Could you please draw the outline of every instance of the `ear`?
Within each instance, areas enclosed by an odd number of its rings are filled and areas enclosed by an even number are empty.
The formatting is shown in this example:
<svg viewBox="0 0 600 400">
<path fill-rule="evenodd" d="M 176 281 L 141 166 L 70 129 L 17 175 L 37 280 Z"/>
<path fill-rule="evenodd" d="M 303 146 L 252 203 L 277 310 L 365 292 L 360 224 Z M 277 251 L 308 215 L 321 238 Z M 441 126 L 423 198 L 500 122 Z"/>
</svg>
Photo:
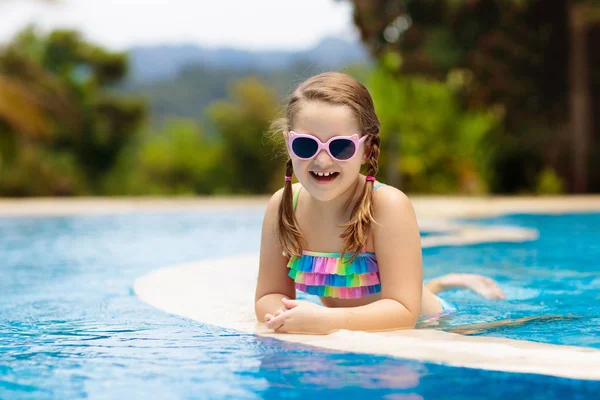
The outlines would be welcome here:
<svg viewBox="0 0 600 400">
<path fill-rule="evenodd" d="M 361 165 L 362 165 L 366 164 L 369 158 L 371 153 L 371 149 L 370 145 L 365 144 L 362 157 L 361 160 Z"/>
</svg>

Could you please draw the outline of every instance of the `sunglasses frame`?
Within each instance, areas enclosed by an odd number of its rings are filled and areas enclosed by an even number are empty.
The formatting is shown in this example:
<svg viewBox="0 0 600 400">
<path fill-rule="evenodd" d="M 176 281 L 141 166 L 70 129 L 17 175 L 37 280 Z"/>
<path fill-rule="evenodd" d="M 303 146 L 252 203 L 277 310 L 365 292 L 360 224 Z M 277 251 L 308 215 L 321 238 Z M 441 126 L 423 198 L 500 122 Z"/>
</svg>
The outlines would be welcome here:
<svg viewBox="0 0 600 400">
<path fill-rule="evenodd" d="M 316 157 L 324 149 L 331 158 L 339 162 L 349 161 L 356 155 L 361 145 L 366 139 L 368 136 L 367 134 L 360 138 L 358 134 L 354 134 L 350 136 L 337 136 L 330 138 L 327 142 L 323 143 L 315 136 L 307 134 L 300 134 L 293 131 L 289 131 L 288 138 L 288 146 L 291 153 L 300 160 L 310 160 Z M 332 141 L 340 139 L 349 140 L 355 144 L 355 150 L 351 157 L 344 159 L 339 159 L 332 155 L 329 146 Z M 295 153 L 292 146 L 294 141 L 299 138 L 308 138 L 314 140 L 318 146 L 317 150 L 313 156 L 306 158 L 301 157 Z"/>
</svg>

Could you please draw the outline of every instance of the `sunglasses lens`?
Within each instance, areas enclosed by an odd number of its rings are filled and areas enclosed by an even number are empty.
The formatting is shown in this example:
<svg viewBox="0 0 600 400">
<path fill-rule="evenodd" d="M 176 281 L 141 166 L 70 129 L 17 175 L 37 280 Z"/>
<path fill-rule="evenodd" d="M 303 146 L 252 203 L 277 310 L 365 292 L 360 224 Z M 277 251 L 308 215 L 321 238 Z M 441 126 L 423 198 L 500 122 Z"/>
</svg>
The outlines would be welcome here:
<svg viewBox="0 0 600 400">
<path fill-rule="evenodd" d="M 330 143 L 329 149 L 331 153 L 336 159 L 341 160 L 347 160 L 351 158 L 355 153 L 356 148 L 354 142 L 350 140 L 346 139 L 336 139 Z"/>
<path fill-rule="evenodd" d="M 317 152 L 318 146 L 317 142 L 311 138 L 300 137 L 293 140 L 292 145 L 292 150 L 298 157 L 303 158 L 309 158 L 313 156 Z"/>
</svg>

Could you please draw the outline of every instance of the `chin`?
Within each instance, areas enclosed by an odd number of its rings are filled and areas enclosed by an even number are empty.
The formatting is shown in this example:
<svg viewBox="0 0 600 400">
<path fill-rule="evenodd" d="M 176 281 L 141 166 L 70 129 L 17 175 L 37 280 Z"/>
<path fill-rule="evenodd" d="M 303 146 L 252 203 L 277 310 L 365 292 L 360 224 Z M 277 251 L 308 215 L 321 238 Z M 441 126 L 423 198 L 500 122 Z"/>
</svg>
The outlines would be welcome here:
<svg viewBox="0 0 600 400">
<path fill-rule="evenodd" d="M 327 202 L 333 200 L 342 194 L 349 187 L 350 183 L 339 180 L 339 181 L 326 184 L 320 184 L 316 182 L 308 175 L 300 182 L 303 188 L 308 191 L 316 200 L 323 202 Z"/>
<path fill-rule="evenodd" d="M 317 200 L 323 202 L 327 202 L 332 200 L 339 196 L 339 195 L 338 191 L 331 191 L 315 190 L 311 190 L 310 192 L 313 197 Z"/>
</svg>

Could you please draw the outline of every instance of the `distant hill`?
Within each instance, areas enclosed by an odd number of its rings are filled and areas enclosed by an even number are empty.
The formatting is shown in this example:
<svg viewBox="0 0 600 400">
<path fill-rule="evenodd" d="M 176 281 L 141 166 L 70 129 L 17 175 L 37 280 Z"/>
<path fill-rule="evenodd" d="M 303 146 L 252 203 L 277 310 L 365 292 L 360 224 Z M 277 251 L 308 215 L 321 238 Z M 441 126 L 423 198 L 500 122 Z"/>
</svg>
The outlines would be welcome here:
<svg viewBox="0 0 600 400">
<path fill-rule="evenodd" d="M 246 76 L 254 76 L 259 78 L 279 95 L 286 95 L 301 81 L 314 74 L 330 70 L 341 70 L 350 65 L 366 67 L 370 63 L 370 59 L 360 43 L 356 43 L 336 38 L 330 38 L 324 40 L 312 49 L 300 52 L 291 52 L 278 51 L 260 52 L 226 49 L 208 49 L 191 45 L 144 47 L 130 49 L 130 68 L 128 78 L 114 89 L 120 92 L 144 98 L 149 106 L 150 120 L 153 125 L 160 124 L 166 120 L 179 117 L 194 119 L 206 125 L 205 110 L 213 101 L 226 98 L 231 83 Z"/>
<path fill-rule="evenodd" d="M 174 79 L 184 69 L 196 66 L 214 69 L 271 71 L 285 69 L 299 63 L 312 66 L 321 70 L 330 69 L 337 69 L 352 63 L 366 63 L 369 59 L 368 54 L 360 43 L 332 37 L 324 39 L 315 47 L 306 51 L 250 51 L 224 48 L 210 49 L 195 45 L 180 45 L 141 47 L 130 48 L 130 66 L 129 83 L 149 83 L 154 81 Z"/>
</svg>

